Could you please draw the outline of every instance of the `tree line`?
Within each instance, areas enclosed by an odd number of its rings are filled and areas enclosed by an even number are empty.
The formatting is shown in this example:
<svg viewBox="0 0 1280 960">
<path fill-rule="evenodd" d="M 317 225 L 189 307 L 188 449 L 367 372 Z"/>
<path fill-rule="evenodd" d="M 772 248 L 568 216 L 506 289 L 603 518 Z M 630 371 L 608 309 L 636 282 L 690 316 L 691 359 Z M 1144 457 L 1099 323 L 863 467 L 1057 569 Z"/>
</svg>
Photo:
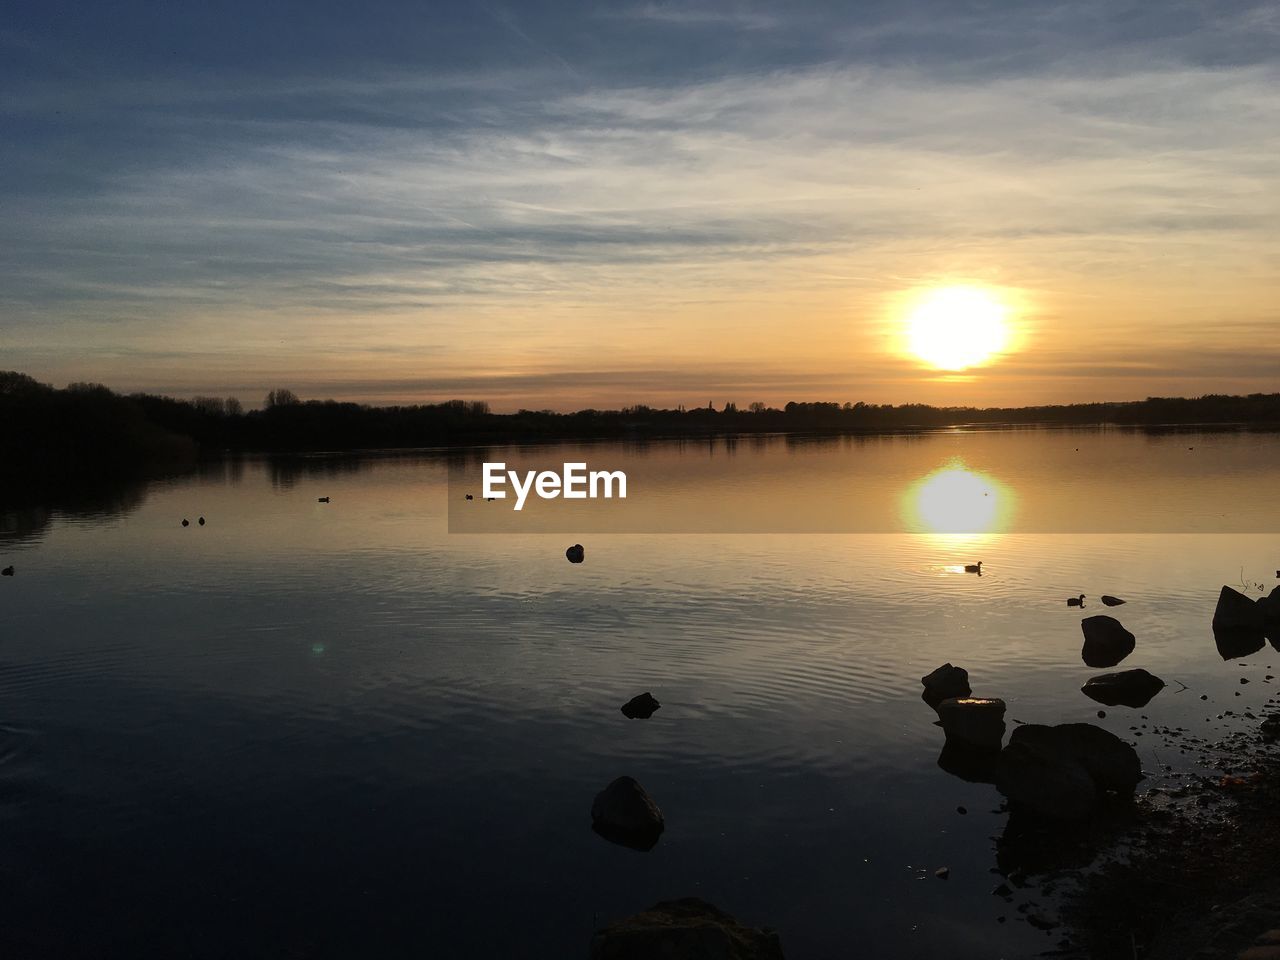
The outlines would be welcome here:
<svg viewBox="0 0 1280 960">
<path fill-rule="evenodd" d="M 454 400 L 430 404 L 375 406 L 329 400 L 303 400 L 286 387 L 267 392 L 261 409 L 245 410 L 238 399 L 206 396 L 182 399 L 143 393 L 121 395 L 100 384 L 74 383 L 60 390 L 15 371 L 0 374 L 0 480 L 55 474 L 107 473 L 178 467 L 202 455 L 224 451 L 314 451 L 439 446 L 562 439 L 659 437 L 735 433 L 849 433 L 916 429 L 972 424 L 1280 424 L 1280 394 L 1208 395 L 1195 398 L 1152 398 L 1131 402 L 988 408 L 794 401 L 776 409 L 761 402 L 668 408 L 637 405 L 615 410 L 586 409 L 572 413 L 523 409 L 511 414 L 494 414 L 486 402 Z"/>
</svg>

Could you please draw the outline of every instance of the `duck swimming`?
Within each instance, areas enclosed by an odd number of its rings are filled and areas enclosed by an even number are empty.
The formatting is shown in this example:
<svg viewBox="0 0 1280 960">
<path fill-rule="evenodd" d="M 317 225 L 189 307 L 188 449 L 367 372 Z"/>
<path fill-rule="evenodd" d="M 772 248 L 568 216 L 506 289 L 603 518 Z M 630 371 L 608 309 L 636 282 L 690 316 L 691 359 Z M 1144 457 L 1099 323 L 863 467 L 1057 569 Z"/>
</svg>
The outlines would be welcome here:
<svg viewBox="0 0 1280 960">
<path fill-rule="evenodd" d="M 1083 607 L 1086 596 L 1082 594 L 1077 597 L 1069 598 L 1066 601 L 1067 605 L 1071 607 Z"/>
<path fill-rule="evenodd" d="M 964 566 L 964 571 L 967 573 L 974 573 L 980 575 L 981 577 L 982 571 L 981 572 L 982 562 L 980 561 L 975 564 L 968 564 Z"/>
</svg>

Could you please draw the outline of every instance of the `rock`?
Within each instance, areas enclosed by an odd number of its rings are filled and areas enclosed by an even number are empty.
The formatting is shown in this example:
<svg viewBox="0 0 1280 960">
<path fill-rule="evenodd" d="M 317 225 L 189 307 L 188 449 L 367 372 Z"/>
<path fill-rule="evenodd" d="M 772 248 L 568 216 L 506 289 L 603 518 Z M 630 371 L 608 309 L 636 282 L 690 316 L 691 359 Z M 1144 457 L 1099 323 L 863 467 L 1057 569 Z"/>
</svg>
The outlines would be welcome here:
<svg viewBox="0 0 1280 960">
<path fill-rule="evenodd" d="M 1163 681 L 1145 670 L 1140 668 L 1096 676 L 1088 680 L 1081 690 L 1090 698 L 1107 706 L 1122 705 L 1135 708 L 1145 707 L 1165 685 Z M 1100 716 L 1105 716 L 1104 711 L 1099 711 Z"/>
<path fill-rule="evenodd" d="M 1105 730 L 1092 724 L 1078 723 L 1052 726 L 1028 725 L 1016 729 L 998 759 L 996 767 L 996 788 L 1014 804 L 1051 819 L 1081 819 L 1093 813 L 1106 795 L 1114 794 L 1123 799 L 1130 798 L 1142 776 L 1139 759 L 1132 746 Z"/>
<path fill-rule="evenodd" d="M 1213 629 L 1261 630 L 1264 626 L 1266 605 L 1266 601 L 1255 601 L 1225 584 L 1221 589 L 1213 619 Z"/>
<path fill-rule="evenodd" d="M 1000 749 L 1006 727 L 1004 720 L 1006 706 L 1003 700 L 992 698 L 976 698 L 967 697 L 944 699 L 936 707 L 948 743 L 956 743 L 972 749 L 995 751 Z"/>
<path fill-rule="evenodd" d="M 566 556 L 569 562 L 577 564 L 583 562 L 585 558 L 585 552 L 584 547 L 580 544 L 576 544 L 566 549 Z"/>
<path fill-rule="evenodd" d="M 1280 714 L 1272 714 L 1263 719 L 1260 726 L 1260 731 L 1264 738 L 1271 740 L 1280 739 Z"/>
<path fill-rule="evenodd" d="M 1268 596 L 1257 601 L 1257 605 L 1262 609 L 1264 628 L 1274 640 L 1280 633 L 1280 586 L 1273 589 Z"/>
<path fill-rule="evenodd" d="M 590 949 L 590 960 L 785 960 L 777 932 L 743 926 L 730 915 L 697 897 L 678 900 L 661 902 L 643 912 L 613 923 L 594 934 Z"/>
<path fill-rule="evenodd" d="M 1081 819 L 1090 815 L 1099 803 L 1097 789 L 1087 771 L 1079 763 L 1062 761 L 1052 756 L 1042 754 L 1027 746 L 1012 743 L 1001 752 L 997 762 L 996 788 L 1011 801 L 1047 818 L 1069 820 Z"/>
<path fill-rule="evenodd" d="M 949 877 L 949 868 L 945 867 L 940 867 L 935 872 L 935 877 L 941 880 L 947 880 Z"/>
<path fill-rule="evenodd" d="M 649 850 L 655 845 L 665 826 L 663 815 L 653 800 L 640 784 L 628 775 L 617 778 L 595 797 L 591 811 L 593 830 L 610 841 L 639 850 Z"/>
<path fill-rule="evenodd" d="M 944 699 L 969 697 L 972 692 L 969 684 L 967 671 L 948 662 L 921 678 L 921 682 L 925 689 L 921 697 L 934 708 Z"/>
<path fill-rule="evenodd" d="M 648 719 L 660 706 L 660 704 L 648 691 L 633 698 L 621 707 L 621 712 L 630 719 Z"/>
<path fill-rule="evenodd" d="M 1082 620 L 1081 624 L 1084 640 L 1082 651 L 1082 658 L 1086 665 L 1093 667 L 1110 667 L 1119 663 L 1135 649 L 1135 637 L 1114 618 L 1106 615 L 1095 615 Z"/>
<path fill-rule="evenodd" d="M 1262 648 L 1266 641 L 1267 615 L 1270 611 L 1270 598 L 1255 601 L 1226 585 L 1221 588 L 1212 623 L 1212 627 L 1218 652 L 1225 661 L 1250 655 Z"/>
<path fill-rule="evenodd" d="M 15 569 L 13 565 L 10 565 L 0 570 L 0 575 L 5 576 L 11 577 L 15 575 Z"/>
<path fill-rule="evenodd" d="M 1109 595 L 1102 595 L 1100 598 L 1102 603 L 1107 606 L 1116 606 L 1125 604 L 1125 600 Z"/>
</svg>

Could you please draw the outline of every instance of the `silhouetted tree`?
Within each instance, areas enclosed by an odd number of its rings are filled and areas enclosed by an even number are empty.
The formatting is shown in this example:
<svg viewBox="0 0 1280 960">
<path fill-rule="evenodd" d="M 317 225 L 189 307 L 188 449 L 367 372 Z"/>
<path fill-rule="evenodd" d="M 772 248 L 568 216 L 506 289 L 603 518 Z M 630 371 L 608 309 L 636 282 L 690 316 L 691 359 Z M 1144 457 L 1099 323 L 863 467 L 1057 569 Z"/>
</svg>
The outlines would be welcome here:
<svg viewBox="0 0 1280 960">
<path fill-rule="evenodd" d="M 206 414 L 214 416 L 222 416 L 225 411 L 225 404 L 223 399 L 219 397 L 197 396 L 191 399 L 190 403 L 199 411 Z"/>
<path fill-rule="evenodd" d="M 292 390 L 286 389 L 277 389 L 269 392 L 266 397 L 264 406 L 268 409 L 296 405 L 300 403 L 300 399 Z"/>
</svg>

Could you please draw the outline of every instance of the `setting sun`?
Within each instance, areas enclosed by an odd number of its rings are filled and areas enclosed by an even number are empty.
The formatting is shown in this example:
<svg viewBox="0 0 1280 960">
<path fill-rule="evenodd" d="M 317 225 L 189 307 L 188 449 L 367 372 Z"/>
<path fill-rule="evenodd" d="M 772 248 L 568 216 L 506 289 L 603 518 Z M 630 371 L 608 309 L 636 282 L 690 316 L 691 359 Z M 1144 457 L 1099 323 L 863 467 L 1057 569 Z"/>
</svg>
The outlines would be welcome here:
<svg viewBox="0 0 1280 960">
<path fill-rule="evenodd" d="M 1008 341 L 1007 308 L 986 291 L 970 287 L 948 287 L 925 293 L 910 311 L 907 318 L 908 351 L 934 368 L 956 371 L 983 364 L 1004 350 Z"/>
</svg>

